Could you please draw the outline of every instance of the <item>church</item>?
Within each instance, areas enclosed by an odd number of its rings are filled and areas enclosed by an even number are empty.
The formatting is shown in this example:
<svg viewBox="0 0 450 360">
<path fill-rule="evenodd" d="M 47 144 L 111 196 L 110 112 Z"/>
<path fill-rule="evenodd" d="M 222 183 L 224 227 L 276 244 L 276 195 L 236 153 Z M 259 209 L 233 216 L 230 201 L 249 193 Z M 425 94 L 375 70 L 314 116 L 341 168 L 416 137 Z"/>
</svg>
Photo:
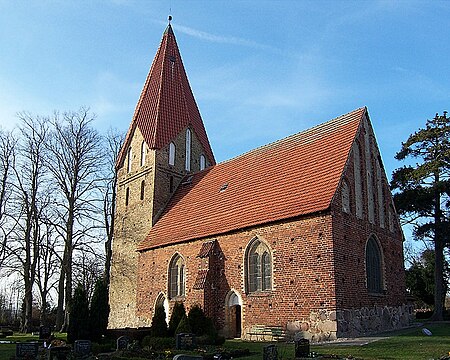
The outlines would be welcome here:
<svg viewBox="0 0 450 360">
<path fill-rule="evenodd" d="M 217 164 L 198 108 L 189 84 L 172 27 L 169 22 L 148 74 L 116 165 L 118 178 L 110 290 L 110 307 L 109 330 L 149 328 L 156 305 L 163 305 L 168 319 L 175 302 L 183 302 L 187 310 L 195 304 L 200 305 L 222 334 L 228 338 L 251 339 L 256 330 L 277 328 L 286 333 L 315 341 L 355 336 L 400 328 L 409 325 L 412 309 L 407 305 L 403 259 L 403 237 L 367 108 L 361 107 L 324 123 Z"/>
</svg>

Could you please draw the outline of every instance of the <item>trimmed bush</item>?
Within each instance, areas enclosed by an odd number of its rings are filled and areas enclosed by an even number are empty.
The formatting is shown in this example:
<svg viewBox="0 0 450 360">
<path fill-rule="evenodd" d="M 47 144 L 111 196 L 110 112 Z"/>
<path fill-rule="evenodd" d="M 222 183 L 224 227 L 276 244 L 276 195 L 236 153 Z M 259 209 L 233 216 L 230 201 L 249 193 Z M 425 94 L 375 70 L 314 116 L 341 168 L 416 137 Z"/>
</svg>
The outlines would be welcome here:
<svg viewBox="0 0 450 360">
<path fill-rule="evenodd" d="M 186 316 L 186 313 L 185 308 L 183 302 L 176 302 L 174 305 L 169 323 L 169 327 L 168 332 L 169 336 L 174 336 L 178 326 L 182 318 Z"/>
<path fill-rule="evenodd" d="M 185 315 L 181 320 L 175 332 L 175 334 L 186 333 L 191 333 L 192 331 L 187 317 Z"/>
<path fill-rule="evenodd" d="M 151 335 L 154 337 L 164 337 L 168 336 L 168 332 L 166 320 L 166 314 L 163 306 L 162 305 L 158 305 L 155 309 L 155 313 L 152 319 L 151 331 Z"/>
<path fill-rule="evenodd" d="M 155 351 L 162 351 L 171 349 L 175 348 L 175 338 L 169 337 L 159 337 L 145 336 L 142 341 L 141 344 L 143 348 L 148 348 Z"/>
</svg>

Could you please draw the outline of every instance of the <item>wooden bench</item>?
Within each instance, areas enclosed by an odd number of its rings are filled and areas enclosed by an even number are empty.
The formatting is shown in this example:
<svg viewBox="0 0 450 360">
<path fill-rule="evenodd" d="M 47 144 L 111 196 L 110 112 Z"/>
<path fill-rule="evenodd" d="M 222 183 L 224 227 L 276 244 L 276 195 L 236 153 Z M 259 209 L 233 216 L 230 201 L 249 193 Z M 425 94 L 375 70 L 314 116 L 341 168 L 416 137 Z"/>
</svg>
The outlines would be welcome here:
<svg viewBox="0 0 450 360">
<path fill-rule="evenodd" d="M 282 326 L 258 325 L 253 325 L 248 333 L 250 341 L 267 341 L 265 340 L 272 341 L 279 341 L 285 339 L 286 333 Z"/>
</svg>

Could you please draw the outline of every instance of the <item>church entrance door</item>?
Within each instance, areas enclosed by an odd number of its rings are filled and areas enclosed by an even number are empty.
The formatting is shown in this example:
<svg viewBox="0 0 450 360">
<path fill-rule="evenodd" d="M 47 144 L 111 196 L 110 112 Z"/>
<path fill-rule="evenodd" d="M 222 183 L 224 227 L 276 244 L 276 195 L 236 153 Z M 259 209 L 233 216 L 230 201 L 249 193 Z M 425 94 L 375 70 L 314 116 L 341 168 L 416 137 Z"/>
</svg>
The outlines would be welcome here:
<svg viewBox="0 0 450 360">
<path fill-rule="evenodd" d="M 227 338 L 240 338 L 242 330 L 242 310 L 241 312 L 242 302 L 240 296 L 236 292 L 232 291 L 227 295 L 226 308 L 226 320 Z"/>
</svg>

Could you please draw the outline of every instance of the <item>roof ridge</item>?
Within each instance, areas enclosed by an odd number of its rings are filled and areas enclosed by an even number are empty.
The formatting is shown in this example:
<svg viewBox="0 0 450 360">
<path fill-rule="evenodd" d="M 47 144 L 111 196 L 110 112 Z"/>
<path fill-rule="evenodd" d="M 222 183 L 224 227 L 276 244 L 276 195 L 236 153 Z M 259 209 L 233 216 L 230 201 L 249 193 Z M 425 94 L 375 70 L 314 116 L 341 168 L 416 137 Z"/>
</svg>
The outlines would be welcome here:
<svg viewBox="0 0 450 360">
<path fill-rule="evenodd" d="M 331 124 L 332 123 L 336 122 L 342 118 L 349 116 L 351 114 L 356 113 L 359 111 L 365 110 L 367 108 L 364 106 L 359 108 L 358 108 L 347 113 L 334 118 L 322 123 L 315 125 L 314 126 L 293 134 L 289 135 L 285 137 L 266 144 L 260 146 L 247 151 L 241 154 L 216 164 L 215 166 L 227 163 L 251 154 L 255 152 L 263 150 L 267 148 L 272 147 L 300 135 L 306 134 L 313 131 Z"/>
</svg>

